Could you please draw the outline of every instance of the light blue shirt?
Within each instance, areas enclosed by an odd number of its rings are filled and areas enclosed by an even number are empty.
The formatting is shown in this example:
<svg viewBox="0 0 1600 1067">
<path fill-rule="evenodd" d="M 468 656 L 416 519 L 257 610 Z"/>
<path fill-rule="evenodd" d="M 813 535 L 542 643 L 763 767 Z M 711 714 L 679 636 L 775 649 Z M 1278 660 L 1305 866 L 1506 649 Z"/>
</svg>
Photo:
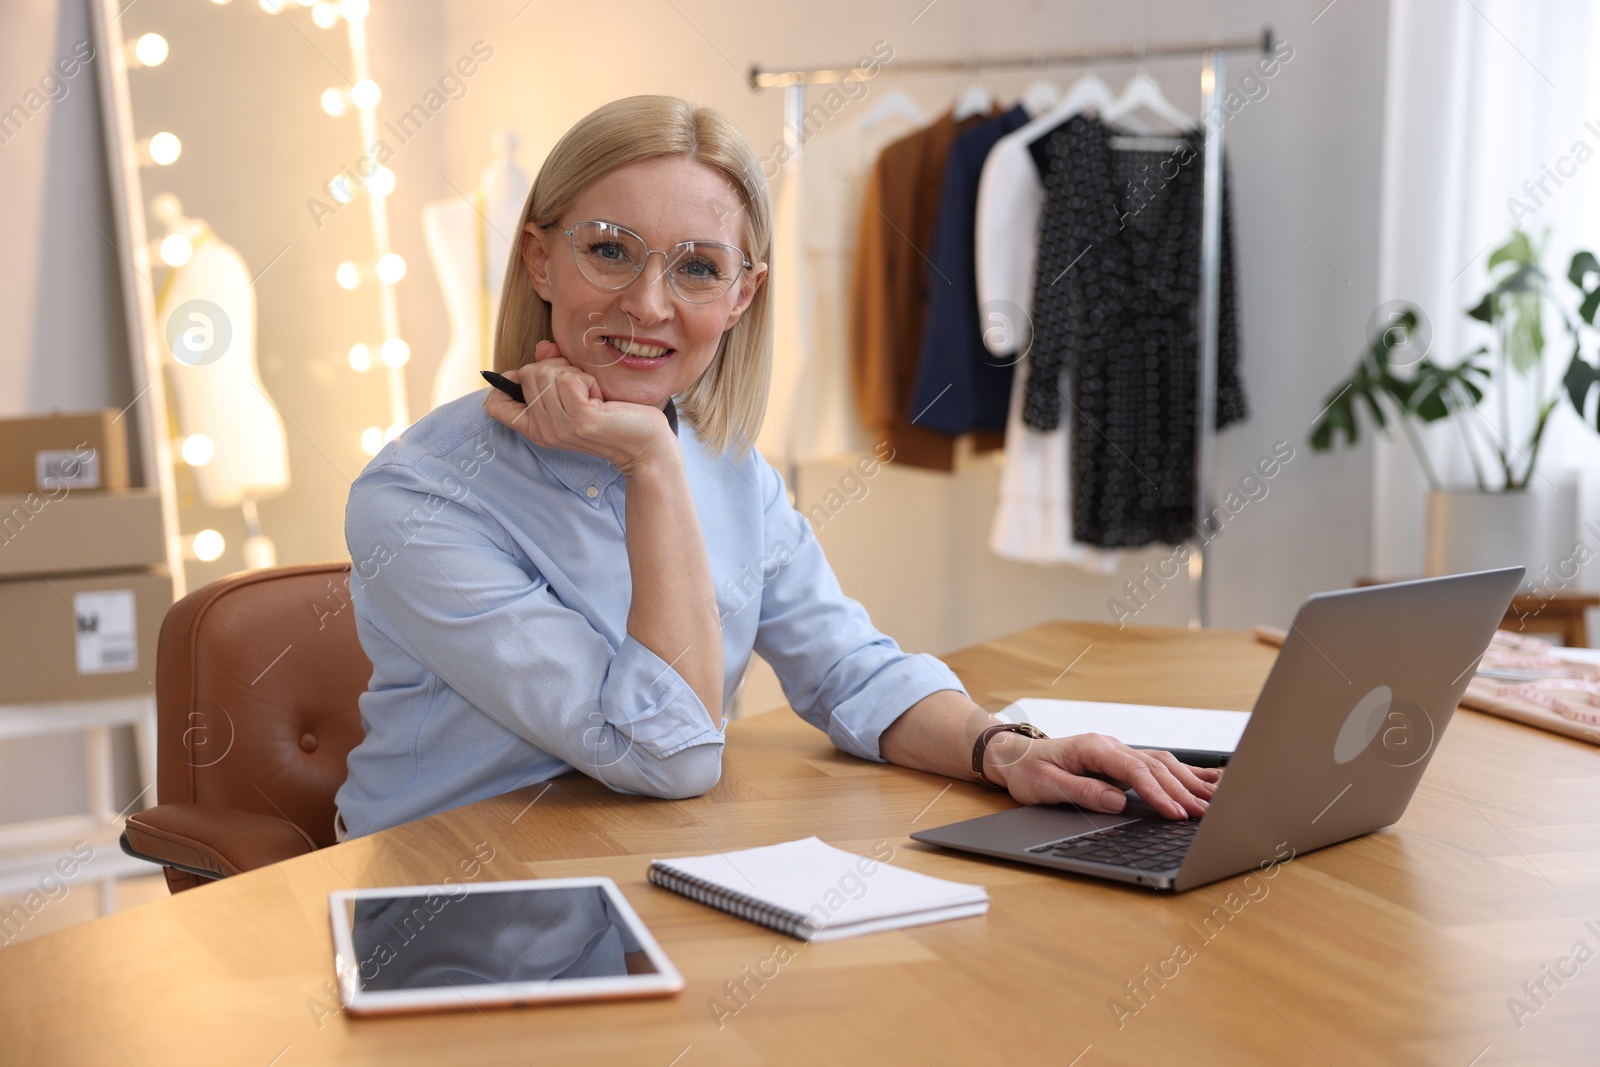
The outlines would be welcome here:
<svg viewBox="0 0 1600 1067">
<path fill-rule="evenodd" d="M 621 792 L 676 798 L 702 794 L 718 781 L 723 737 L 695 692 L 668 663 L 625 631 L 632 586 L 625 539 L 625 480 L 611 463 L 596 456 L 541 447 L 488 416 L 480 390 L 432 411 L 381 450 L 351 486 L 344 530 L 352 561 L 351 597 L 361 642 L 374 668 L 359 702 L 365 738 L 349 755 L 347 779 L 337 793 L 342 838 L 362 835 L 578 770 Z M 906 709 L 937 690 L 966 690 L 935 656 L 903 653 L 840 588 L 807 519 L 790 504 L 781 476 L 753 449 L 740 461 L 706 452 L 686 419 L 677 432 L 712 574 L 724 649 L 724 714 L 755 651 L 773 667 L 792 708 L 845 752 L 880 763 L 879 736 Z"/>
</svg>

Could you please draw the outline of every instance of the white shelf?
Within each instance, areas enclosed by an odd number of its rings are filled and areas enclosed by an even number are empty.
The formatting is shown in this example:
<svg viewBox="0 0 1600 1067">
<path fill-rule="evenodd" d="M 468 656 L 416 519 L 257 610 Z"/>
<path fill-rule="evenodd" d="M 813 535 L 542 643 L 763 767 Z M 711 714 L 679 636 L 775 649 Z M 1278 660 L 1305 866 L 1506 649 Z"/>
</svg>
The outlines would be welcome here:
<svg viewBox="0 0 1600 1067">
<path fill-rule="evenodd" d="M 114 906 L 116 878 L 154 873 L 161 868 L 122 853 L 119 843 L 127 811 L 112 811 L 114 787 L 109 730 L 119 725 L 133 726 L 141 781 L 147 784 L 128 807 L 154 804 L 156 709 L 154 694 L 127 697 L 0 705 L 0 742 L 63 732 L 83 732 L 88 766 L 89 811 L 21 822 L 0 823 L 0 894 L 11 895 L 39 891 L 47 900 L 62 891 L 58 882 L 70 887 L 88 882 L 99 883 L 101 914 L 107 914 Z M 70 878 L 62 877 L 58 863 L 66 859 L 76 868 Z M 86 846 L 91 852 L 86 860 L 82 855 Z"/>
</svg>

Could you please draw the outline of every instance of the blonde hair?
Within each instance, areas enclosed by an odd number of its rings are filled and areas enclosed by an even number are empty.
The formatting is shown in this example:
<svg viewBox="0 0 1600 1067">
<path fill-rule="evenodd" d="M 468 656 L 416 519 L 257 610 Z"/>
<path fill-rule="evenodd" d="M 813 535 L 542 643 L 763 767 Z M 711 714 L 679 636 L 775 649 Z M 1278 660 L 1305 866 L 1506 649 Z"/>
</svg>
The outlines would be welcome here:
<svg viewBox="0 0 1600 1067">
<path fill-rule="evenodd" d="M 769 271 L 742 317 L 723 336 L 710 366 L 683 395 L 679 410 L 709 448 L 741 457 L 754 442 L 764 415 L 770 381 L 772 344 L 770 246 L 773 225 L 770 196 L 759 158 L 738 127 L 718 111 L 665 95 L 637 95 L 610 102 L 586 115 L 559 140 L 543 164 L 523 208 L 506 272 L 496 334 L 494 368 L 501 372 L 532 363 L 538 342 L 553 339 L 551 305 L 535 293 L 520 253 L 529 223 L 543 227 L 557 220 L 588 185 L 623 165 L 654 157 L 685 155 L 724 176 L 740 194 L 746 251 L 752 263 L 768 262 Z"/>
</svg>

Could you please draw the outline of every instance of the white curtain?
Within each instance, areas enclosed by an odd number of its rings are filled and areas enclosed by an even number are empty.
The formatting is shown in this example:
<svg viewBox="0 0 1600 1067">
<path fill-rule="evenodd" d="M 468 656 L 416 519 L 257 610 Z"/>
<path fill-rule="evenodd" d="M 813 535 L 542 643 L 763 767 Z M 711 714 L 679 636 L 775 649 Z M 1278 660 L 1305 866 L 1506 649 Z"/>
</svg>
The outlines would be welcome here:
<svg viewBox="0 0 1600 1067">
<path fill-rule="evenodd" d="M 1559 0 L 1530 4 L 1506 0 L 1392 0 L 1388 57 L 1378 300 L 1405 300 L 1420 306 L 1432 325 L 1431 359 L 1447 365 L 1490 339 L 1488 330 L 1464 315 L 1490 287 L 1486 260 L 1519 224 L 1536 242 L 1551 232 L 1542 265 L 1559 293 L 1576 294 L 1565 278 L 1574 248 L 1600 250 L 1600 7 L 1594 0 Z M 1400 438 L 1380 441 L 1376 452 L 1373 572 L 1389 578 L 1422 574 L 1426 482 L 1410 449 Z M 1600 437 L 1562 402 L 1540 449 L 1536 483 L 1578 477 L 1582 518 L 1600 522 Z M 1424 437 L 1445 487 L 1470 488 L 1474 476 L 1458 431 L 1439 425 Z M 1512 416 L 1505 426 L 1499 396 L 1486 396 L 1478 429 L 1525 441 L 1530 403 L 1525 391 L 1512 390 L 1507 399 Z M 1570 359 L 1571 343 L 1558 322 L 1546 318 L 1545 389 L 1558 385 Z M 1586 569 L 1584 584 L 1592 588 L 1598 564 Z"/>
</svg>

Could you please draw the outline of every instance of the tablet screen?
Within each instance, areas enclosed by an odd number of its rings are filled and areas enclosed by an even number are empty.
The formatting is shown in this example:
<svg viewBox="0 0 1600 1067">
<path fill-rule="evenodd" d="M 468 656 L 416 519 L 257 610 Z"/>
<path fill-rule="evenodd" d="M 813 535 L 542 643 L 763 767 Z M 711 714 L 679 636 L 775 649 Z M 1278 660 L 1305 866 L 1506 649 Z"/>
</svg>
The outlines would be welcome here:
<svg viewBox="0 0 1600 1067">
<path fill-rule="evenodd" d="M 564 999 L 577 995 L 623 995 L 653 991 L 672 968 L 609 879 L 588 879 L 354 891 L 333 895 L 342 984 L 352 993 L 351 1007 L 428 1006 L 411 996 L 395 997 L 396 993 L 437 991 L 437 1006 L 503 1000 Z M 515 987 L 496 997 L 490 986 Z"/>
</svg>

